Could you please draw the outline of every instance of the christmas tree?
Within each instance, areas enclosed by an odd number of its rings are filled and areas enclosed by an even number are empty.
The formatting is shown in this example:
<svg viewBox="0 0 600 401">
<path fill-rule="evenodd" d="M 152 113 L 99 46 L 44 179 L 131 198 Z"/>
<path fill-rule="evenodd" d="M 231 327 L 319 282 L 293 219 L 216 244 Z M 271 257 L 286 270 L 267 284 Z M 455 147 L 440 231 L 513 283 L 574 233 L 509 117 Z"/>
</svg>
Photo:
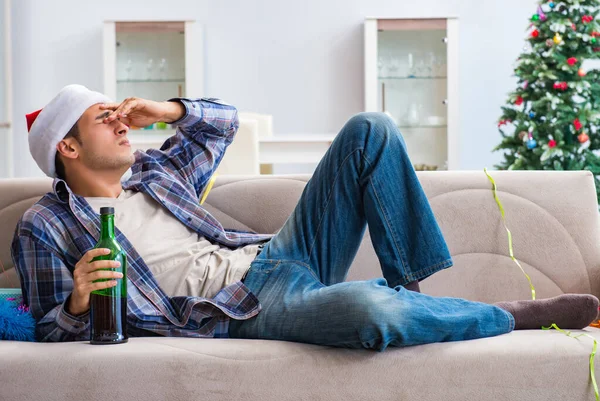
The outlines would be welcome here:
<svg viewBox="0 0 600 401">
<path fill-rule="evenodd" d="M 600 73 L 595 70 L 585 71 L 582 67 L 583 60 L 600 58 L 600 27 L 594 18 L 600 11 L 600 0 L 568 0 L 564 1 L 542 1 L 528 28 L 526 45 L 515 66 L 515 72 L 518 79 L 517 89 L 509 94 L 508 105 L 502 107 L 503 112 L 498 124 L 503 140 L 493 151 L 504 151 L 504 160 L 495 168 L 514 170 L 589 170 L 595 175 L 598 194 L 600 200 L 600 131 L 598 127 L 600 120 Z"/>
</svg>

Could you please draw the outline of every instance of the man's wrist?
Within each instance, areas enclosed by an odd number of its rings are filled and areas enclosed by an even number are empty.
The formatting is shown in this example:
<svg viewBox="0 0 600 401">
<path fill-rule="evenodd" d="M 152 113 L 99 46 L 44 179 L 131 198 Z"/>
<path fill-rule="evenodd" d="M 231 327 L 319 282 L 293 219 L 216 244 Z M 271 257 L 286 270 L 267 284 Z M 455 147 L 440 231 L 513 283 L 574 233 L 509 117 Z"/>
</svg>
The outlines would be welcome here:
<svg viewBox="0 0 600 401">
<path fill-rule="evenodd" d="M 79 306 L 74 305 L 74 299 L 72 295 L 73 294 L 71 294 L 65 305 L 65 312 L 75 317 L 86 314 L 87 311 L 88 313 L 89 307 L 88 309 L 77 307 Z"/>
<path fill-rule="evenodd" d="M 179 101 L 166 101 L 165 104 L 166 109 L 162 121 L 168 123 L 172 123 L 179 120 L 185 116 L 185 106 Z"/>
</svg>

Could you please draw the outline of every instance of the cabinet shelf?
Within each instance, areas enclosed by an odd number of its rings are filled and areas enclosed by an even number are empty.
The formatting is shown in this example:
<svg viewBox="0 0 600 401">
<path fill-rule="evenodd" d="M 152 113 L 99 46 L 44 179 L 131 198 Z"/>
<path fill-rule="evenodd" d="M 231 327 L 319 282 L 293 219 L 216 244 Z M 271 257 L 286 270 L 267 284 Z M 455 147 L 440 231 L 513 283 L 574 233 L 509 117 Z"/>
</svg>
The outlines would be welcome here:
<svg viewBox="0 0 600 401">
<path fill-rule="evenodd" d="M 447 125 L 438 125 L 424 124 L 420 124 L 418 125 L 398 125 L 399 130 L 400 129 L 444 129 L 448 127 Z"/>
<path fill-rule="evenodd" d="M 135 79 L 121 80 L 117 80 L 117 83 L 162 83 L 160 82 L 168 83 L 166 82 L 173 83 L 184 83 L 186 79 L 183 78 L 179 79 Z"/>
<path fill-rule="evenodd" d="M 449 79 L 445 76 L 426 76 L 420 77 L 414 76 L 410 76 L 392 77 L 384 76 L 382 77 L 378 77 L 379 80 L 444 80 Z"/>
</svg>

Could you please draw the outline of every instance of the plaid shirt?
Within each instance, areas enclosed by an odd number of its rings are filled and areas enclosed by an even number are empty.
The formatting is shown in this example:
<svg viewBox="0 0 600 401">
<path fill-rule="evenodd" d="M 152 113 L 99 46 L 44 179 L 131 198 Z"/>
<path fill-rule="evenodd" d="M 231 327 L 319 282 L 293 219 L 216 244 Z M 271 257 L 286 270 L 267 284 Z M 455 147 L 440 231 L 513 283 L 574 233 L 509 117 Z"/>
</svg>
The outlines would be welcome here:
<svg viewBox="0 0 600 401">
<path fill-rule="evenodd" d="M 73 271 L 76 264 L 86 252 L 96 245 L 100 232 L 100 219 L 84 198 L 72 192 L 65 181 L 55 178 L 52 190 L 26 211 L 17 225 L 11 249 L 13 262 L 19 274 L 23 295 L 36 321 L 36 340 L 41 341 L 76 341 L 89 339 L 89 310 L 85 315 L 74 316 L 66 312 L 65 306 L 73 289 Z M 199 204 L 200 195 L 234 137 L 238 127 L 237 109 L 213 98 L 196 99 L 171 99 L 182 102 L 186 110 L 185 116 L 173 124 L 177 126 L 176 134 L 165 141 L 160 150 L 136 151 L 131 177 L 123 183 L 123 188 L 146 193 L 174 214 L 181 222 L 209 240 L 231 248 L 266 241 L 273 235 L 227 230 Z M 241 320 L 248 319 L 258 314 L 262 307 L 255 295 L 240 281 L 223 288 L 213 299 L 197 297 L 169 297 L 161 290 L 145 262 L 120 230 L 115 228 L 117 239 L 128 255 L 128 332 L 132 335 L 153 335 L 199 337 L 226 337 L 230 318 Z"/>
</svg>

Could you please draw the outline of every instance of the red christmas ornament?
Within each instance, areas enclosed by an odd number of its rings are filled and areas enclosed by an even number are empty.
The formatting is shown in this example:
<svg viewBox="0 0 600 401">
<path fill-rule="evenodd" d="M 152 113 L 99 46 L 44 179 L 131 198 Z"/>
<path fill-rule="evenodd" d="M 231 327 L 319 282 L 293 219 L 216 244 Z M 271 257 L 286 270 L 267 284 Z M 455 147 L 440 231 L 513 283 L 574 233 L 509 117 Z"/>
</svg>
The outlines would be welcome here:
<svg viewBox="0 0 600 401">
<path fill-rule="evenodd" d="M 551 140 L 548 142 L 548 146 L 551 148 L 557 147 L 556 146 L 557 144 L 555 140 Z"/>
<path fill-rule="evenodd" d="M 557 82 L 553 84 L 554 89 L 560 90 L 564 90 L 563 91 L 567 90 L 568 86 L 567 82 Z"/>
<path fill-rule="evenodd" d="M 594 31 L 593 31 L 591 35 L 594 37 L 600 37 L 600 32 Z"/>
<path fill-rule="evenodd" d="M 499 128 L 504 125 L 506 125 L 508 121 L 506 120 L 500 120 L 498 124 L 498 128 Z"/>
<path fill-rule="evenodd" d="M 537 29 L 533 31 L 532 30 L 531 36 L 535 38 L 539 37 L 539 33 L 540 34 L 538 30 Z"/>
<path fill-rule="evenodd" d="M 576 31 L 576 24 L 574 23 L 573 22 L 571 26 L 574 31 Z"/>
<path fill-rule="evenodd" d="M 582 133 L 577 137 L 579 141 L 579 142 L 583 144 L 589 140 L 589 136 L 587 134 L 583 133 Z"/>
<path fill-rule="evenodd" d="M 586 15 L 582 17 L 582 21 L 585 25 L 585 23 L 589 23 L 593 21 L 594 17 L 590 15 Z"/>
<path fill-rule="evenodd" d="M 597 47 L 593 48 L 593 51 L 596 52 L 600 52 L 600 47 Z"/>
<path fill-rule="evenodd" d="M 582 127 L 582 125 L 579 119 L 575 119 L 573 123 L 574 126 L 577 131 L 579 131 Z"/>
<path fill-rule="evenodd" d="M 572 66 L 576 64 L 578 60 L 576 59 L 578 58 L 572 57 L 568 59 L 567 62 L 570 66 Z"/>
<path fill-rule="evenodd" d="M 515 102 L 516 105 L 518 106 L 522 105 L 524 100 L 523 99 L 521 96 L 518 96 Z"/>
</svg>

